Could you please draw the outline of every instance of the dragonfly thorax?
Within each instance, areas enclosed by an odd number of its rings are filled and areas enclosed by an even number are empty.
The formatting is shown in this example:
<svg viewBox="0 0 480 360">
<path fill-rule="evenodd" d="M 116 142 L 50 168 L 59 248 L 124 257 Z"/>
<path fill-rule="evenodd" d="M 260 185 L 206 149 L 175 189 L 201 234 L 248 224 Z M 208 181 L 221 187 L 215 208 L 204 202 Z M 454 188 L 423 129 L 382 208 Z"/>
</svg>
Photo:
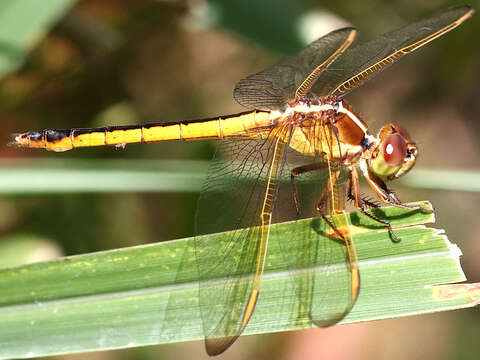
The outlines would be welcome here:
<svg viewBox="0 0 480 360">
<path fill-rule="evenodd" d="M 305 155 L 316 156 L 322 156 L 332 161 L 341 161 L 348 164 L 358 159 L 364 149 L 374 147 L 369 145 L 375 138 L 368 133 L 366 124 L 345 100 L 340 100 L 332 96 L 315 99 L 300 98 L 289 103 L 282 114 L 280 122 L 285 122 L 294 126 L 290 141 L 290 147 Z"/>
</svg>

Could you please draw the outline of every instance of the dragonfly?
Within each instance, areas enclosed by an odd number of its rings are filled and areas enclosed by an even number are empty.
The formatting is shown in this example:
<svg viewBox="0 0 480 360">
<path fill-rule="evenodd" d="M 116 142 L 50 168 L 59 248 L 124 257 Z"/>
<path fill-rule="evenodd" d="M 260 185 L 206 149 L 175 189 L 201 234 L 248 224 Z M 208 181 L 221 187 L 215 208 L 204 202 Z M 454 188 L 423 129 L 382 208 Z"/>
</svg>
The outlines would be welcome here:
<svg viewBox="0 0 480 360">
<path fill-rule="evenodd" d="M 280 222 L 314 217 L 320 220 L 320 231 L 337 240 L 334 247 L 317 246 L 318 232 L 302 233 L 300 242 L 291 241 L 295 234 L 287 237 L 277 234 L 289 269 L 302 269 L 304 282 L 295 287 L 300 303 L 307 307 L 308 317 L 313 324 L 322 327 L 336 324 L 350 312 L 358 297 L 360 289 L 359 265 L 345 208 L 349 201 L 363 214 L 386 228 L 394 241 L 399 241 L 389 222 L 367 211 L 383 203 L 414 210 L 420 207 L 405 205 L 385 183 L 397 179 L 411 170 L 418 156 L 418 148 L 405 129 L 396 123 L 385 124 L 376 137 L 369 133 L 367 125 L 343 97 L 401 58 L 456 27 L 473 15 L 474 9 L 468 6 L 460 6 L 442 11 L 430 17 L 387 33 L 357 46 L 350 47 L 358 31 L 352 27 L 337 29 L 311 43 L 294 56 L 286 57 L 271 67 L 242 79 L 236 84 L 233 94 L 236 101 L 250 110 L 241 113 L 197 120 L 155 123 L 142 125 L 33 131 L 13 135 L 15 146 L 60 151 L 85 147 L 110 145 L 121 147 L 131 143 L 145 143 L 176 140 L 220 140 L 218 148 L 211 163 L 204 186 L 199 198 L 196 219 L 195 255 L 199 280 L 199 300 L 207 353 L 215 356 L 225 351 L 242 334 L 253 314 L 259 297 L 270 238 L 275 230 L 271 225 Z M 321 257 L 340 258 L 342 264 L 326 271 L 313 270 Z M 380 201 L 367 198 L 361 194 L 359 180 L 362 175 Z M 226 241 L 215 243 L 201 235 L 229 231 Z M 313 295 L 331 299 L 327 308 L 308 298 Z"/>
</svg>

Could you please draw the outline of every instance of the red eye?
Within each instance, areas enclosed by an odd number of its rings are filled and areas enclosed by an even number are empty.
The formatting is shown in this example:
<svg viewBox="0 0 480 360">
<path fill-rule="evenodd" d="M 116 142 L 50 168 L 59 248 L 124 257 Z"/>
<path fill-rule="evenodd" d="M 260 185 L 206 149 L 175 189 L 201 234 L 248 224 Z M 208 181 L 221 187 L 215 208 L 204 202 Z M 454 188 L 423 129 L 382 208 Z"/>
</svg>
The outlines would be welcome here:
<svg viewBox="0 0 480 360">
<path fill-rule="evenodd" d="M 387 136 L 384 142 L 383 147 L 383 155 L 385 160 L 388 164 L 393 166 L 397 166 L 401 165 L 404 161 L 407 152 L 407 148 L 405 140 L 398 134 L 392 134 Z"/>
<path fill-rule="evenodd" d="M 403 137 L 406 141 L 411 141 L 411 138 L 409 134 L 404 128 L 397 124 L 392 124 L 392 130 L 395 130 L 391 132 L 393 133 L 397 133 Z"/>
</svg>

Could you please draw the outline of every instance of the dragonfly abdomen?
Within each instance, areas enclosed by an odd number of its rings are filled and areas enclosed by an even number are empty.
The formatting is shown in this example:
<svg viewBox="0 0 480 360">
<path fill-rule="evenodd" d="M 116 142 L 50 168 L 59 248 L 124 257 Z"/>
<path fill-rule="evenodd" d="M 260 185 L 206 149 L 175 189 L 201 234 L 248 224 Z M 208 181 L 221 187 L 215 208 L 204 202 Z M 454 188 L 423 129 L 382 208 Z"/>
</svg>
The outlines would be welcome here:
<svg viewBox="0 0 480 360">
<path fill-rule="evenodd" d="M 19 147 L 38 148 L 59 152 L 81 147 L 108 146 L 121 146 L 134 143 L 145 143 L 176 140 L 183 140 L 190 141 L 210 139 L 221 139 L 233 136 L 247 136 L 248 131 L 268 126 L 272 123 L 272 116 L 270 111 L 254 110 L 247 112 L 221 117 L 187 121 L 166 123 L 155 123 L 143 125 L 121 126 L 116 126 L 97 128 L 77 128 L 65 130 L 52 130 L 48 129 L 38 132 L 30 132 L 13 135 L 15 141 L 11 144 Z"/>
</svg>

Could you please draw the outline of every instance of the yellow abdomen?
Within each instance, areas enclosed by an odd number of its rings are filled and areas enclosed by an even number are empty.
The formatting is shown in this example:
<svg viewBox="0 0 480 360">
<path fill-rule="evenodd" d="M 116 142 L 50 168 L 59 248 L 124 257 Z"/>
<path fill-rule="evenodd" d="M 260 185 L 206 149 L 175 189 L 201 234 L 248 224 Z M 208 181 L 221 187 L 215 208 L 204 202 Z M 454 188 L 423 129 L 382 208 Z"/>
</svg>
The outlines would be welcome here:
<svg viewBox="0 0 480 360">
<path fill-rule="evenodd" d="M 232 136 L 248 136 L 249 130 L 267 127 L 272 124 L 272 115 L 270 111 L 255 110 L 223 117 L 171 123 L 159 123 L 143 125 L 125 126 L 116 126 L 100 128 L 93 128 L 62 130 L 46 130 L 39 132 L 30 132 L 14 135 L 14 145 L 20 147 L 41 148 L 53 151 L 66 151 L 74 148 L 113 145 L 119 146 L 132 143 L 168 141 L 173 140 L 185 140 L 190 141 L 208 139 L 221 139 Z"/>
</svg>

